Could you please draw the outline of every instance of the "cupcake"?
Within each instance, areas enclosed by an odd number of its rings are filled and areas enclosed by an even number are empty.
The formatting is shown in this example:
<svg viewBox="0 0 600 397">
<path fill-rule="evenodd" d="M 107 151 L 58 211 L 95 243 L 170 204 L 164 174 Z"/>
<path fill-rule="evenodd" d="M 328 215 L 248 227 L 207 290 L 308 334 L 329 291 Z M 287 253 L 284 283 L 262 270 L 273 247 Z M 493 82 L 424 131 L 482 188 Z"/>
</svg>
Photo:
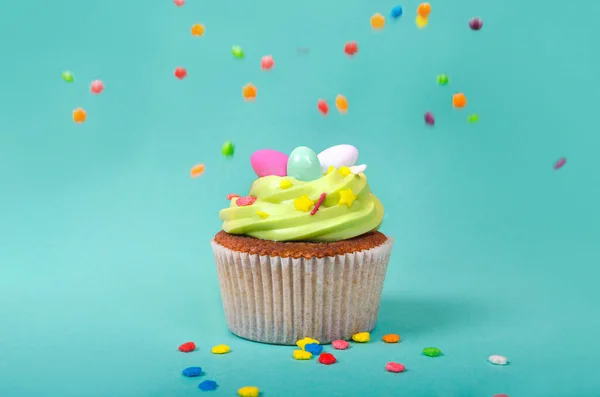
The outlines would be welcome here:
<svg viewBox="0 0 600 397">
<path fill-rule="evenodd" d="M 379 232 L 384 213 L 382 204 L 371 192 L 364 172 L 367 165 L 356 165 L 359 151 L 351 145 L 338 145 L 317 154 L 307 147 L 296 148 L 290 155 L 271 150 L 259 150 L 252 155 L 251 164 L 258 177 L 247 196 L 229 195 L 230 205 L 219 213 L 224 226 L 211 242 L 215 258 L 226 320 L 231 332 L 245 339 L 271 344 L 292 345 L 304 337 L 312 337 L 325 344 L 338 339 L 349 340 L 355 333 L 372 331 L 377 319 L 384 280 L 394 240 Z"/>
</svg>

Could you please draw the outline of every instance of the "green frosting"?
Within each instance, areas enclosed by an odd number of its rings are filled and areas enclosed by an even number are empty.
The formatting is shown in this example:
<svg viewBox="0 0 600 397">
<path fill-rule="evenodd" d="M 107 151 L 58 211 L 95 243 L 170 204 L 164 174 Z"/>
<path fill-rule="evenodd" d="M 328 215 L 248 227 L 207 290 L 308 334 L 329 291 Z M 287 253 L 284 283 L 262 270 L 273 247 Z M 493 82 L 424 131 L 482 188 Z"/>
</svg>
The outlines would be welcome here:
<svg viewBox="0 0 600 397">
<path fill-rule="evenodd" d="M 223 222 L 223 231 L 233 234 L 241 234 L 272 241 L 317 241 L 321 242 L 345 240 L 378 229 L 383 220 L 384 210 L 382 204 L 371 192 L 365 174 L 343 176 L 341 172 L 336 170 L 316 180 L 305 182 L 289 177 L 269 176 L 257 179 L 253 184 L 249 195 L 258 198 L 252 205 L 239 206 L 235 203 L 239 198 L 231 199 L 230 207 L 220 211 L 220 217 Z M 306 211 L 296 208 L 295 201 L 305 195 L 315 203 Z M 347 204 L 340 204 L 340 197 L 356 195 L 356 197 L 349 208 Z M 314 215 L 310 215 L 323 192 L 327 196 Z M 281 188 L 288 184 L 292 185 L 287 188 Z"/>
</svg>

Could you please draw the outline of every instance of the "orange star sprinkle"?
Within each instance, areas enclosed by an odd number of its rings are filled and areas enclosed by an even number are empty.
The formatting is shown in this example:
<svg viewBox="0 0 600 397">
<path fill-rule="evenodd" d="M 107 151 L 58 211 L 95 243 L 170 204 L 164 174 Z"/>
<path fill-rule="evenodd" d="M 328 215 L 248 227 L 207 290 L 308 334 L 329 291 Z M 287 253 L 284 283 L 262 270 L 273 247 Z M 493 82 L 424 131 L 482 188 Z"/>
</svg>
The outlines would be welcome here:
<svg viewBox="0 0 600 397">
<path fill-rule="evenodd" d="M 249 100 L 253 100 L 256 98 L 257 92 L 257 88 L 251 83 L 249 83 L 245 86 L 244 86 L 242 90 L 243 98 L 248 101 Z"/>
<path fill-rule="evenodd" d="M 73 111 L 72 116 L 75 123 L 81 123 L 85 122 L 87 116 L 85 110 L 81 109 L 83 108 L 78 108 Z"/>
<path fill-rule="evenodd" d="M 190 173 L 191 178 L 196 178 L 200 176 L 204 173 L 205 169 L 205 165 L 203 164 L 197 164 L 192 167 Z"/>
<path fill-rule="evenodd" d="M 377 29 L 383 29 L 383 28 L 385 24 L 385 19 L 381 14 L 377 13 L 371 17 L 370 21 L 372 28 Z"/>
<path fill-rule="evenodd" d="M 423 3 L 418 6 L 417 11 L 418 15 L 423 17 L 423 18 L 427 19 L 431 11 L 431 7 L 429 3 Z"/>
<path fill-rule="evenodd" d="M 342 95 L 337 95 L 335 103 L 336 103 L 336 106 L 339 112 L 344 113 L 346 113 L 348 110 L 348 103 L 346 98 Z"/>
<path fill-rule="evenodd" d="M 455 108 L 463 108 L 465 107 L 467 103 L 467 99 L 463 93 L 458 93 L 454 94 L 452 99 L 452 103 Z"/>
<path fill-rule="evenodd" d="M 203 25 L 201 24 L 196 24 L 192 26 L 191 31 L 192 35 L 195 36 L 202 36 L 204 33 L 205 29 Z"/>
</svg>

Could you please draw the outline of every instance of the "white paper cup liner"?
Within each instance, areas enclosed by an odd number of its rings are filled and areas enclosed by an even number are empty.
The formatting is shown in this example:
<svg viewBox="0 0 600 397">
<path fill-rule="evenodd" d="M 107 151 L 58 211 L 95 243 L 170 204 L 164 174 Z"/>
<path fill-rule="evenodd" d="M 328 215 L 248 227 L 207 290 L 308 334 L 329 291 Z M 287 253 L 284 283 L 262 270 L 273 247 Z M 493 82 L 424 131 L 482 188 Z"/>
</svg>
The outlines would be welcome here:
<svg viewBox="0 0 600 397">
<path fill-rule="evenodd" d="M 253 255 L 231 250 L 211 240 L 215 258 L 226 320 L 230 331 L 240 337 L 254 341 L 273 344 L 294 345 L 296 341 L 305 337 L 315 338 L 324 344 L 338 339 L 347 340 L 356 333 L 373 331 L 377 319 L 384 280 L 394 240 L 388 237 L 387 241 L 381 245 L 365 251 L 325 258 L 300 259 Z"/>
</svg>

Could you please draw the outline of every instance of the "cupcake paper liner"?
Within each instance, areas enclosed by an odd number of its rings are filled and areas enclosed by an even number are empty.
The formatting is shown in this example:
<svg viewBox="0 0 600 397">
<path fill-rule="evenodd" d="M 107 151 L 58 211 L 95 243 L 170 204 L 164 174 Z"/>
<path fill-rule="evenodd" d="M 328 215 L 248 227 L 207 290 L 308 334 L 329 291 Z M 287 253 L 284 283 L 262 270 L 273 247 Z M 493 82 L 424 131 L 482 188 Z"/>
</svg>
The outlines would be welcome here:
<svg viewBox="0 0 600 397">
<path fill-rule="evenodd" d="M 276 256 L 261 256 L 235 251 L 222 246 L 213 240 L 211 244 L 214 252 L 226 320 L 230 331 L 240 337 L 254 341 L 273 344 L 294 345 L 296 341 L 305 337 L 314 338 L 325 344 L 337 339 L 348 340 L 356 333 L 373 331 L 377 319 L 384 280 L 394 240 L 388 237 L 386 242 L 369 250 L 330 257 L 305 259 L 284 258 Z"/>
</svg>

